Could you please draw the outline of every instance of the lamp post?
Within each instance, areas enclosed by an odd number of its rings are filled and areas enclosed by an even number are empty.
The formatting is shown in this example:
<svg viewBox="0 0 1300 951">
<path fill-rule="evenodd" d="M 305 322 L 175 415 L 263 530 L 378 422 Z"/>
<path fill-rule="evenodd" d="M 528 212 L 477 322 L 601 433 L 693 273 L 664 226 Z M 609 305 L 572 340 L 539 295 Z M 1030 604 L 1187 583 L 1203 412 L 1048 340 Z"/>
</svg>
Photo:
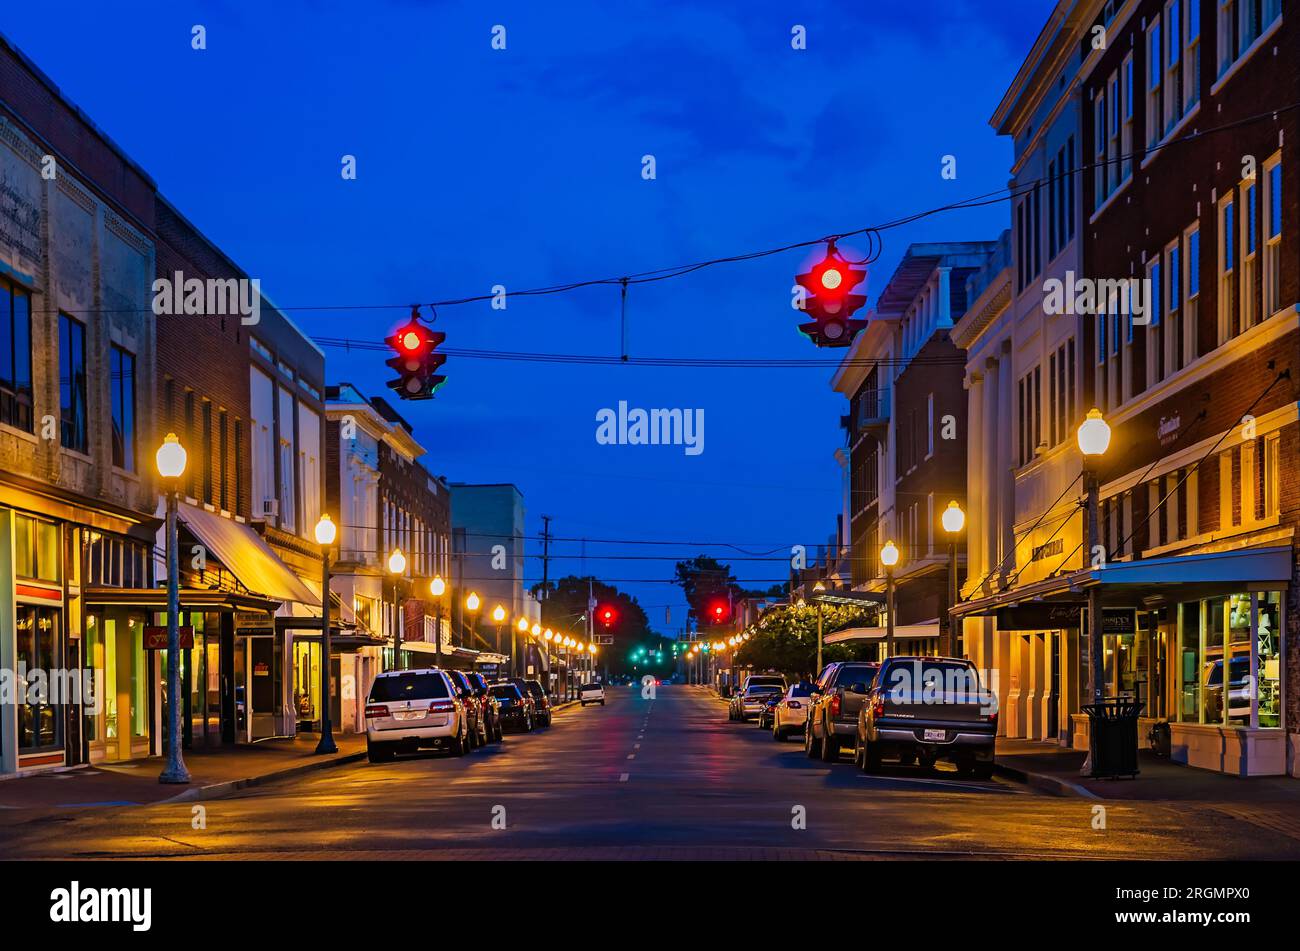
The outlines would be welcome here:
<svg viewBox="0 0 1300 951">
<path fill-rule="evenodd" d="M 477 635 L 477 626 L 478 612 L 481 606 L 481 600 L 478 594 L 471 590 L 465 600 L 465 608 L 470 612 L 471 618 L 471 634 L 469 645 L 472 648 L 474 644 L 474 640 Z"/>
<path fill-rule="evenodd" d="M 543 632 L 540 624 L 534 623 L 529 631 L 535 640 L 541 639 L 546 658 L 546 677 L 545 684 L 553 692 L 555 688 L 553 681 L 553 668 L 551 650 L 552 631 L 547 630 L 543 640 Z"/>
<path fill-rule="evenodd" d="M 337 528 L 328 515 L 323 513 L 314 530 L 316 542 L 321 546 L 322 558 L 322 624 L 320 693 L 322 698 L 321 733 L 315 752 L 319 754 L 331 754 L 339 751 L 332 735 L 330 658 L 332 649 L 330 611 L 330 578 L 329 549 L 336 539 Z"/>
<path fill-rule="evenodd" d="M 953 608 L 957 603 L 959 596 L 957 565 L 957 539 L 965 524 L 966 516 L 957 501 L 951 500 L 941 517 L 942 526 L 949 536 L 949 566 L 948 609 Z M 944 637 L 940 652 L 945 656 L 955 656 L 955 636 L 953 619 L 950 612 L 945 612 L 944 623 Z"/>
<path fill-rule="evenodd" d="M 1085 566 L 1091 564 L 1099 536 L 1098 516 L 1099 510 L 1099 485 L 1097 463 L 1109 446 L 1111 430 L 1098 409 L 1092 408 L 1078 430 L 1077 441 L 1083 458 L 1082 467 L 1087 509 Z M 1088 594 L 1088 648 L 1090 657 L 1089 674 L 1089 693 L 1094 704 L 1102 700 L 1104 679 L 1102 651 L 1101 594 L 1100 585 L 1091 585 Z"/>
<path fill-rule="evenodd" d="M 446 583 L 437 573 L 429 583 L 430 593 L 434 600 L 435 612 L 436 648 L 440 655 L 442 646 L 441 631 L 442 609 L 442 599 L 446 591 Z"/>
<path fill-rule="evenodd" d="M 495 640 L 495 649 L 497 654 L 501 654 L 502 648 L 501 638 L 502 632 L 502 626 L 506 616 L 506 612 L 503 606 L 499 604 L 493 609 L 491 616 L 496 627 Z M 512 652 L 510 666 L 510 675 L 513 676 L 514 672 L 514 658 Z"/>
<path fill-rule="evenodd" d="M 517 676 L 515 668 L 517 652 L 517 634 L 527 634 L 529 629 L 527 619 L 521 617 L 511 635 L 511 672 L 512 676 Z M 527 643 L 525 640 L 525 653 L 527 650 Z M 520 667 L 527 667 L 521 664 Z"/>
<path fill-rule="evenodd" d="M 156 469 L 164 481 L 166 502 L 165 537 L 167 568 L 168 628 L 168 708 L 169 719 L 167 764 L 159 777 L 159 783 L 184 784 L 190 782 L 190 775 L 183 761 L 181 750 L 181 690 L 180 667 L 178 549 L 177 536 L 177 515 L 180 479 L 186 469 L 187 453 L 174 433 L 168 433 L 156 454 Z"/>
<path fill-rule="evenodd" d="M 900 556 L 899 550 L 893 541 L 889 540 L 882 548 L 880 554 L 880 559 L 886 570 L 886 592 L 887 596 L 886 607 L 887 620 L 886 637 L 886 657 L 892 657 L 894 653 L 895 607 L 895 583 L 893 571 L 899 560 Z"/>
<path fill-rule="evenodd" d="M 388 558 L 388 570 L 393 575 L 394 591 L 394 601 L 395 615 L 393 669 L 404 669 L 405 665 L 401 652 L 402 646 L 404 619 L 402 615 L 402 601 L 400 591 L 401 582 L 406 566 L 406 558 L 399 548 L 395 548 Z"/>
<path fill-rule="evenodd" d="M 821 601 L 818 599 L 818 618 L 817 641 L 816 664 L 816 670 L 819 674 L 823 667 L 823 607 Z M 813 586 L 813 592 L 820 594 L 826 590 L 823 582 L 819 580 Z"/>
</svg>

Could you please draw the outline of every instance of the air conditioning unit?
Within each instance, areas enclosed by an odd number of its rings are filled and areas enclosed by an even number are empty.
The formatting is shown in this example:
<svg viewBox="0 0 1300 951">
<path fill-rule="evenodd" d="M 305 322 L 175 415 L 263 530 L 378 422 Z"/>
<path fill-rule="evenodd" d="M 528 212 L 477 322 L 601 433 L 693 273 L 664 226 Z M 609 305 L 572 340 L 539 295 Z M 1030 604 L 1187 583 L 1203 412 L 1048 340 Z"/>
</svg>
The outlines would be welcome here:
<svg viewBox="0 0 1300 951">
<path fill-rule="evenodd" d="M 278 518 L 279 512 L 279 502 L 278 498 L 272 497 L 262 498 L 260 510 L 255 514 L 260 518 L 264 519 L 271 518 Z"/>
</svg>

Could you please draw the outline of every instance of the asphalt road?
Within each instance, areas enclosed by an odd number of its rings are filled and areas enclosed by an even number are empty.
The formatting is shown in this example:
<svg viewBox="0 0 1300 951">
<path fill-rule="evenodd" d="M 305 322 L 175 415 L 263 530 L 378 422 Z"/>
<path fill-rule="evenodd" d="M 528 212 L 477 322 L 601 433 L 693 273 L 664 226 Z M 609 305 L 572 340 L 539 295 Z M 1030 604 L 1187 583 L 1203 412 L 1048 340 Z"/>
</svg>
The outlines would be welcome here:
<svg viewBox="0 0 1300 951">
<path fill-rule="evenodd" d="M 1048 796 L 1009 782 L 959 780 L 954 773 L 887 767 L 883 775 L 868 777 L 855 770 L 848 756 L 834 765 L 806 759 L 799 741 L 774 742 L 769 732 L 727 720 L 725 705 L 699 687 L 660 686 L 655 699 L 642 699 L 639 688 L 611 688 L 607 706 L 562 710 L 553 726 L 456 759 L 434 754 L 378 765 L 358 763 L 320 771 L 209 802 L 85 810 L 6 826 L 0 832 L 0 858 L 453 858 L 597 859 L 860 858 L 1124 858 L 1179 859 L 1300 857 L 1300 838 L 1226 813 L 1207 803 L 1104 802 Z"/>
</svg>

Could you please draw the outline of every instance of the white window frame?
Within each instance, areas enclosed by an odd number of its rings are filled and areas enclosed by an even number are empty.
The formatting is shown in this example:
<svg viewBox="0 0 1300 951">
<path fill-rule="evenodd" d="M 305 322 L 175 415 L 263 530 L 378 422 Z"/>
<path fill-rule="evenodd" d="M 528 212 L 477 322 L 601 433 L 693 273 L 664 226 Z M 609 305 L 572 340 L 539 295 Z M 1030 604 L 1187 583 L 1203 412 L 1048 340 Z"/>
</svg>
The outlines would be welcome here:
<svg viewBox="0 0 1300 951">
<path fill-rule="evenodd" d="M 1162 35 L 1163 45 L 1162 57 L 1164 100 L 1163 108 L 1164 124 L 1162 135 L 1167 134 L 1183 115 L 1183 104 L 1181 71 L 1182 67 L 1182 0 L 1167 0 L 1164 10 L 1165 29 Z M 1193 3 L 1200 0 L 1188 0 Z"/>
<path fill-rule="evenodd" d="M 1260 205 L 1263 217 L 1262 231 L 1263 239 L 1263 318 L 1267 319 L 1282 309 L 1281 291 L 1282 237 L 1284 212 L 1279 215 L 1277 236 L 1270 235 L 1272 211 L 1274 200 L 1274 173 L 1277 175 L 1276 187 L 1282 188 L 1281 152 L 1278 151 L 1264 162 L 1262 169 L 1262 184 Z"/>
<path fill-rule="evenodd" d="M 1185 335 L 1182 286 L 1183 274 L 1183 251 L 1180 238 L 1176 238 L 1164 248 L 1165 265 L 1162 272 L 1164 284 L 1162 293 L 1167 319 L 1165 334 L 1165 359 L 1167 376 L 1177 372 L 1184 366 L 1183 351 Z"/>
<path fill-rule="evenodd" d="M 1158 143 L 1163 136 L 1165 128 L 1163 121 L 1164 113 L 1161 103 L 1161 93 L 1163 88 L 1164 66 L 1162 20 L 1157 14 L 1147 27 L 1145 35 L 1146 67 L 1146 118 L 1147 146 L 1151 147 Z"/>
<path fill-rule="evenodd" d="M 1190 110 L 1200 99 L 1201 50 L 1200 45 L 1201 28 L 1200 23 L 1200 0 L 1190 0 L 1184 6 L 1182 13 L 1183 51 L 1183 85 L 1182 98 L 1185 112 Z M 1194 23 L 1196 32 L 1192 32 Z"/>
<path fill-rule="evenodd" d="M 1234 286 L 1236 266 L 1235 254 L 1238 237 L 1234 216 L 1233 227 L 1229 227 L 1227 221 L 1230 210 L 1235 215 L 1235 190 L 1229 190 L 1228 194 L 1219 200 L 1216 207 L 1218 240 L 1217 241 L 1216 286 L 1218 298 L 1218 344 L 1222 345 L 1236 335 L 1237 319 Z M 1229 254 L 1233 255 L 1232 264 L 1227 263 Z"/>
<path fill-rule="evenodd" d="M 1197 357 L 1199 314 L 1201 298 L 1201 276 L 1200 272 L 1201 244 L 1199 220 L 1190 226 L 1184 231 L 1183 280 L 1182 306 L 1184 314 L 1183 366 L 1190 365 Z"/>
</svg>

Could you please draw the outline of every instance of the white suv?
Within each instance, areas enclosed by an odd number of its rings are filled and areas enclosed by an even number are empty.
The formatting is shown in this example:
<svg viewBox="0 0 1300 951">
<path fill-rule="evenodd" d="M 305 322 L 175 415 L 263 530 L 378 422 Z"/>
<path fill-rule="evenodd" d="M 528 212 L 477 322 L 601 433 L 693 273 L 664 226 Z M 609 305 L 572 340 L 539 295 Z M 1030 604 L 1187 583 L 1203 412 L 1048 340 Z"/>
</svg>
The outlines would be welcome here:
<svg viewBox="0 0 1300 951">
<path fill-rule="evenodd" d="M 463 755 L 469 749 L 468 716 L 450 678 L 440 668 L 387 671 L 378 675 L 373 683 L 365 708 L 368 759 L 372 763 L 392 759 L 396 752 L 413 752 L 421 747 L 445 749 L 455 756 Z"/>
<path fill-rule="evenodd" d="M 585 706 L 589 703 L 598 703 L 603 706 L 605 703 L 605 697 L 603 685 L 598 682 L 592 682 L 581 685 L 579 689 L 579 697 L 581 706 Z"/>
</svg>

